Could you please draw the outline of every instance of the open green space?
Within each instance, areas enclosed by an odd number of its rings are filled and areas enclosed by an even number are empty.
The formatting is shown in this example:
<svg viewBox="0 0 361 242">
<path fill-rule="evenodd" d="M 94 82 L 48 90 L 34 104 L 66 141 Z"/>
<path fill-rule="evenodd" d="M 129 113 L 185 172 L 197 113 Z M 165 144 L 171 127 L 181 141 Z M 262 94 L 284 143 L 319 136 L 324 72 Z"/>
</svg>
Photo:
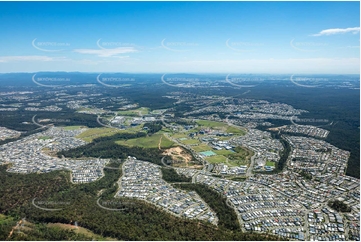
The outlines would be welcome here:
<svg viewBox="0 0 361 242">
<path fill-rule="evenodd" d="M 231 133 L 239 135 L 245 135 L 246 133 L 246 131 L 242 129 L 236 128 L 238 127 L 228 126 L 226 130 L 227 133 Z"/>
<path fill-rule="evenodd" d="M 171 133 L 172 132 L 169 128 L 163 127 L 162 126 L 162 131 L 167 133 Z"/>
<path fill-rule="evenodd" d="M 107 241 L 112 240 L 112 241 L 117 239 L 106 237 L 105 237 L 98 235 L 87 229 L 79 226 L 75 227 L 75 226 L 69 224 L 57 223 L 49 223 L 48 222 L 47 227 L 52 228 L 59 228 L 65 230 L 70 230 L 76 233 L 85 235 L 86 236 L 93 239 L 102 241 L 105 240 Z"/>
<path fill-rule="evenodd" d="M 183 138 L 189 138 L 189 136 L 185 134 L 178 133 L 173 135 L 172 134 L 172 138 L 176 139 Z"/>
<path fill-rule="evenodd" d="M 137 126 L 125 130 L 121 130 L 114 128 L 109 128 L 105 127 L 99 128 L 93 128 L 89 129 L 75 137 L 81 139 L 87 142 L 91 142 L 95 139 L 100 137 L 104 137 L 111 136 L 118 133 L 135 133 L 143 129 L 142 128 L 141 126 Z"/>
<path fill-rule="evenodd" d="M 223 130 L 228 133 L 232 133 L 238 135 L 244 135 L 246 134 L 246 130 L 237 128 L 238 127 L 230 126 L 228 124 L 221 122 L 212 121 L 206 120 L 198 120 L 197 123 L 201 126 L 215 129 L 219 129 Z M 198 127 L 193 131 L 198 131 L 203 127 Z"/>
<path fill-rule="evenodd" d="M 227 159 L 225 156 L 221 155 L 218 155 L 214 156 L 206 157 L 205 159 L 209 162 L 213 164 L 221 163 L 225 163 Z"/>
<path fill-rule="evenodd" d="M 266 166 L 271 166 L 275 167 L 275 162 L 271 161 L 267 161 L 265 165 Z"/>
<path fill-rule="evenodd" d="M 202 126 L 205 126 L 211 128 L 215 128 L 219 127 L 217 128 L 227 127 L 228 125 L 226 123 L 213 121 L 205 120 L 198 120 L 197 123 Z"/>
<path fill-rule="evenodd" d="M 182 140 L 180 141 L 184 144 L 191 145 L 196 144 L 200 144 L 200 141 L 197 139 L 185 139 L 187 140 Z"/>
<path fill-rule="evenodd" d="M 248 161 L 240 160 L 231 160 L 229 159 L 227 164 L 233 166 L 239 166 L 248 165 L 249 163 Z"/>
<path fill-rule="evenodd" d="M 229 156 L 230 160 L 236 160 L 247 161 L 247 162 L 251 160 L 249 159 L 253 156 L 254 152 L 250 150 L 243 147 L 238 147 L 234 148 L 235 153 L 233 153 L 230 155 Z"/>
<path fill-rule="evenodd" d="M 198 126 L 198 127 L 188 130 L 187 134 L 188 133 L 190 133 L 199 132 L 203 127 L 202 126 Z"/>
<path fill-rule="evenodd" d="M 141 107 L 136 109 L 130 110 L 120 111 L 116 112 L 120 115 L 129 116 L 141 116 L 149 114 L 150 111 L 149 108 L 143 107 Z"/>
<path fill-rule="evenodd" d="M 213 149 L 207 145 L 203 143 L 200 144 L 192 147 L 196 152 L 199 152 L 211 150 Z"/>
<path fill-rule="evenodd" d="M 14 218 L 9 216 L 3 215 L 5 214 L 0 214 L 0 227 L 2 224 L 6 224 L 10 222 L 14 221 Z"/>
<path fill-rule="evenodd" d="M 214 150 L 215 153 L 219 155 L 230 155 L 236 153 L 231 151 L 232 150 L 227 150 L 224 149 L 220 150 Z"/>
<path fill-rule="evenodd" d="M 173 146 L 174 142 L 171 141 L 162 134 L 155 134 L 150 136 L 138 138 L 133 139 L 116 141 L 117 144 L 132 147 L 154 148 L 158 148 L 160 142 L 160 147 L 163 148 L 169 148 Z"/>
<path fill-rule="evenodd" d="M 211 163 L 226 163 L 227 165 L 234 166 L 248 165 L 250 161 L 250 159 L 253 154 L 253 152 L 245 148 L 241 147 L 237 147 L 233 150 L 235 151 L 222 149 L 223 150 L 217 150 L 209 149 L 211 150 L 218 155 L 214 156 L 208 157 L 205 159 Z M 204 149 L 206 148 L 205 146 Z M 228 157 L 228 162 L 227 160 Z"/>
</svg>

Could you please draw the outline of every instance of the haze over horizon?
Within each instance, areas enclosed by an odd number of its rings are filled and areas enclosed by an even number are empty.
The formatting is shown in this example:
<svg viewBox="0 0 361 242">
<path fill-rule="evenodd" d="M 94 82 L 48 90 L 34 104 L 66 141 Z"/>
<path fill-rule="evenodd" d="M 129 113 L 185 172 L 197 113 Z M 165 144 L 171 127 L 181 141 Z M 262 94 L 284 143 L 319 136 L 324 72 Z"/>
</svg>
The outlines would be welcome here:
<svg viewBox="0 0 361 242">
<path fill-rule="evenodd" d="M 0 59 L 0 73 L 53 71 L 82 72 L 169 73 L 244 73 L 267 74 L 360 74 L 360 2 L 354 2 L 30 2 L 0 2 L 0 25 L 2 32 Z"/>
</svg>

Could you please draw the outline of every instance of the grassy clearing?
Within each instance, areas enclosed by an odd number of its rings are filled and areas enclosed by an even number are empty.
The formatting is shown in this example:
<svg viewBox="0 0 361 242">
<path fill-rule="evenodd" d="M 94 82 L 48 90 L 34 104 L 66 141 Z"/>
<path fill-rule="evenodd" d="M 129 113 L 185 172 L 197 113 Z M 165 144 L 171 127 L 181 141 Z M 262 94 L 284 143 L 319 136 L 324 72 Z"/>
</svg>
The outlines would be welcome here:
<svg viewBox="0 0 361 242">
<path fill-rule="evenodd" d="M 232 154 L 228 157 L 232 160 L 241 161 L 246 163 L 249 162 L 254 153 L 254 152 L 243 147 L 237 147 L 233 150 L 237 153 L 234 153 Z"/>
<path fill-rule="evenodd" d="M 219 155 L 230 155 L 235 153 L 229 150 L 214 150 L 215 153 Z"/>
<path fill-rule="evenodd" d="M 93 136 L 99 136 L 105 133 L 114 132 L 115 132 L 118 130 L 114 128 L 107 128 L 103 127 L 105 128 L 95 128 L 89 129 L 82 133 L 77 136 L 79 138 L 83 138 Z"/>
<path fill-rule="evenodd" d="M 162 138 L 160 146 L 162 148 L 169 148 L 173 146 L 174 144 L 175 143 L 166 138 L 163 134 L 158 134 L 158 133 L 151 136 L 138 138 L 134 139 L 124 140 L 116 141 L 117 144 L 126 146 L 133 147 L 154 148 L 158 148 L 159 143 L 161 136 Z"/>
<path fill-rule="evenodd" d="M 85 235 L 89 237 L 93 238 L 97 240 L 111 240 L 113 241 L 117 239 L 115 239 L 107 237 L 103 237 L 94 233 L 91 231 L 82 227 L 79 227 L 79 225 L 76 229 L 75 226 L 69 224 L 55 223 L 48 223 L 47 226 L 50 227 L 55 227 L 60 228 L 66 230 L 72 230 L 76 233 L 84 234 Z"/>
<path fill-rule="evenodd" d="M 176 139 L 183 138 L 188 138 L 189 136 L 185 134 L 181 134 L 177 133 L 177 134 L 172 135 L 172 138 Z"/>
<path fill-rule="evenodd" d="M 162 131 L 167 133 L 171 133 L 173 131 L 168 128 L 162 127 Z"/>
<path fill-rule="evenodd" d="M 275 167 L 275 162 L 271 161 L 267 161 L 265 165 L 266 166 L 271 166 Z"/>
<path fill-rule="evenodd" d="M 119 111 L 118 112 L 119 115 L 130 116 L 140 116 L 149 114 L 150 111 L 149 108 L 143 107 L 140 108 L 131 110 Z"/>
<path fill-rule="evenodd" d="M 85 131 L 77 136 L 75 137 L 81 139 L 87 142 L 92 142 L 93 140 L 94 139 L 99 137 L 110 136 L 120 132 L 122 131 L 114 128 L 107 128 L 103 127 L 105 128 L 93 128 Z"/>
<path fill-rule="evenodd" d="M 200 141 L 197 139 L 189 139 L 185 140 L 182 140 L 181 142 L 188 145 L 199 144 L 200 144 Z"/>
<path fill-rule="evenodd" d="M 115 128 L 108 128 L 104 127 L 100 128 L 93 128 L 89 129 L 82 133 L 75 137 L 81 139 L 87 142 L 92 142 L 95 138 L 102 137 L 111 136 L 118 133 L 134 133 L 138 132 L 142 130 L 142 126 L 138 126 L 124 130 L 120 130 Z"/>
<path fill-rule="evenodd" d="M 245 135 L 246 133 L 246 131 L 232 126 L 228 126 L 226 130 L 227 133 L 231 133 L 239 135 Z"/>
<path fill-rule="evenodd" d="M 0 214 L 0 228 L 4 226 L 6 227 L 7 225 L 12 224 L 15 226 L 16 222 L 14 218 L 10 216 L 7 216 L 3 214 Z"/>
<path fill-rule="evenodd" d="M 201 152 L 210 150 L 214 150 L 212 148 L 207 145 L 202 143 L 202 144 L 192 147 L 196 152 Z"/>
<path fill-rule="evenodd" d="M 202 126 L 211 128 L 216 129 L 221 129 L 228 133 L 231 133 L 239 135 L 245 135 L 246 133 L 246 131 L 233 126 L 229 126 L 228 124 L 221 122 L 212 121 L 206 120 L 200 120 L 196 122 Z M 199 126 L 198 129 L 200 129 Z"/>
<path fill-rule="evenodd" d="M 15 220 L 12 218 L 14 217 L 7 216 L 3 214 L 0 214 L 0 225 L 7 222 Z"/>
<path fill-rule="evenodd" d="M 242 166 L 240 165 L 244 166 L 244 165 L 248 166 L 249 162 L 248 161 L 240 160 L 228 160 L 228 164 L 232 166 Z"/>
<path fill-rule="evenodd" d="M 200 126 L 195 128 L 194 128 L 187 131 L 187 133 L 193 133 L 198 132 L 204 127 Z"/>
<path fill-rule="evenodd" d="M 221 163 L 225 163 L 227 159 L 225 156 L 221 155 L 217 155 L 215 156 L 207 157 L 206 160 L 211 163 L 214 164 Z"/>
</svg>

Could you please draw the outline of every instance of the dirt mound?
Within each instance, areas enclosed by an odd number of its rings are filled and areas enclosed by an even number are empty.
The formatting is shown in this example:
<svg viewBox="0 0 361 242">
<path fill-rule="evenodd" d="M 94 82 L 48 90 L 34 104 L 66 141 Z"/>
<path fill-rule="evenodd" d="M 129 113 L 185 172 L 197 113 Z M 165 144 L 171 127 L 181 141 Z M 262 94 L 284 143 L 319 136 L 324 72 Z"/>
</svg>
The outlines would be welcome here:
<svg viewBox="0 0 361 242">
<path fill-rule="evenodd" d="M 163 155 L 167 155 L 171 157 L 172 157 L 173 160 L 181 160 L 187 164 L 188 166 L 188 161 L 189 163 L 192 159 L 192 157 L 189 153 L 188 155 L 187 151 L 183 149 L 185 148 L 179 147 L 175 147 L 168 149 L 163 152 Z"/>
</svg>

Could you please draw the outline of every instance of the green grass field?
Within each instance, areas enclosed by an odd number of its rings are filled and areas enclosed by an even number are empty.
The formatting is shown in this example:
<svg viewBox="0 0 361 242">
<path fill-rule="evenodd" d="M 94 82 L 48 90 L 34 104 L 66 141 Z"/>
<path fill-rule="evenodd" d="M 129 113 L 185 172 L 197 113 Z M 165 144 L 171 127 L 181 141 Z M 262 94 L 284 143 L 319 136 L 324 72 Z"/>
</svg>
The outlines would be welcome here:
<svg viewBox="0 0 361 242">
<path fill-rule="evenodd" d="M 211 158 L 211 163 L 221 163 L 226 161 L 225 157 L 228 158 L 228 162 L 225 163 L 231 166 L 233 166 L 248 165 L 250 161 L 250 158 L 253 154 L 253 152 L 242 147 L 238 147 L 234 149 L 237 152 L 233 152 L 230 150 L 224 150 L 226 149 L 220 150 L 211 150 L 218 155 L 217 156 L 206 158 L 207 160 Z M 218 158 L 220 157 L 224 157 L 224 158 Z"/>
<path fill-rule="evenodd" d="M 213 156 L 205 158 L 207 161 L 213 164 L 221 163 L 225 163 L 227 159 L 225 156 L 221 155 L 215 155 L 217 156 Z"/>
<path fill-rule="evenodd" d="M 232 166 L 236 166 L 247 165 L 247 167 L 249 163 L 248 161 L 240 160 L 228 160 L 228 164 Z"/>
<path fill-rule="evenodd" d="M 202 126 L 211 128 L 216 129 L 221 129 L 228 133 L 231 133 L 239 135 L 245 135 L 246 133 L 246 131 L 242 129 L 236 128 L 238 127 L 229 126 L 228 124 L 221 122 L 212 121 L 206 120 L 200 120 L 196 122 Z M 201 127 L 199 127 L 198 126 L 197 131 L 201 129 Z"/>
<path fill-rule="evenodd" d="M 182 142 L 184 144 L 191 145 L 196 144 L 200 144 L 200 141 L 197 139 L 185 139 L 187 140 L 183 140 L 179 141 Z"/>
<path fill-rule="evenodd" d="M 82 227 L 79 227 L 79 225 L 76 229 L 75 226 L 69 224 L 55 223 L 48 223 L 47 226 L 50 227 L 55 227 L 66 230 L 71 230 L 75 232 L 76 233 L 84 234 L 85 235 L 100 241 L 105 240 L 109 241 L 110 240 L 117 240 L 115 239 L 98 235 L 87 229 Z"/>
<path fill-rule="evenodd" d="M 202 144 L 192 147 L 196 152 L 201 152 L 210 150 L 214 150 L 212 148 L 207 145 L 202 143 Z"/>
<path fill-rule="evenodd" d="M 246 131 L 232 126 L 228 126 L 226 130 L 227 133 L 231 133 L 239 135 L 245 135 L 246 133 Z"/>
<path fill-rule="evenodd" d="M 135 147 L 152 148 L 158 148 L 159 142 L 161 137 L 162 137 L 161 144 L 161 148 L 169 148 L 173 146 L 174 144 L 175 143 L 166 138 L 163 134 L 158 134 L 158 133 L 151 136 L 138 138 L 134 139 L 124 140 L 116 141 L 117 144 L 132 147 L 137 146 Z"/>
<path fill-rule="evenodd" d="M 266 166 L 271 166 L 275 167 L 275 162 L 271 161 L 267 161 L 265 165 Z"/>
<path fill-rule="evenodd" d="M 221 150 L 214 150 L 215 153 L 219 155 L 230 155 L 235 153 L 229 150 L 223 150 L 225 149 Z"/>
<path fill-rule="evenodd" d="M 232 154 L 228 157 L 232 160 L 239 160 L 247 162 L 251 160 L 249 159 L 253 156 L 254 152 L 243 147 L 237 147 L 233 150 L 236 152 Z"/>
<path fill-rule="evenodd" d="M 189 136 L 185 134 L 181 134 L 177 133 L 177 134 L 172 135 L 172 138 L 176 139 L 183 138 L 189 138 Z"/>
<path fill-rule="evenodd" d="M 149 114 L 150 111 L 149 108 L 143 107 L 142 107 L 135 109 L 131 110 L 119 111 L 118 112 L 119 115 L 130 116 L 140 116 L 144 115 Z"/>
<path fill-rule="evenodd" d="M 111 136 L 117 133 L 134 133 L 135 131 L 134 129 L 122 130 L 111 128 L 101 127 L 103 128 L 93 128 L 89 129 L 75 137 L 81 139 L 87 142 L 92 142 L 93 140 L 94 139 L 100 137 Z"/>
<path fill-rule="evenodd" d="M 173 132 L 168 128 L 162 127 L 162 129 L 160 129 L 164 132 L 169 133 Z"/>
<path fill-rule="evenodd" d="M 8 223 L 9 222 L 14 221 L 14 218 L 9 216 L 3 215 L 5 214 L 0 214 L 0 225 L 4 223 Z"/>
</svg>

